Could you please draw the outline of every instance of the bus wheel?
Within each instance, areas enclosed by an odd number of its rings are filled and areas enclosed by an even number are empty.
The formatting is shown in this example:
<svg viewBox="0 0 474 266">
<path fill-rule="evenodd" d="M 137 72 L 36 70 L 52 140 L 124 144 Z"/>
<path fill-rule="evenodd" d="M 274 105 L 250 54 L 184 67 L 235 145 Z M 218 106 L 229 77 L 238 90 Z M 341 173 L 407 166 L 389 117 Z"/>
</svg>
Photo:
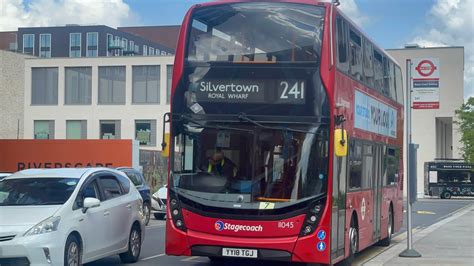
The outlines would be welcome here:
<svg viewBox="0 0 474 266">
<path fill-rule="evenodd" d="M 442 198 L 446 199 L 450 199 L 452 195 L 451 196 L 451 192 L 447 191 L 444 191 L 441 195 Z"/>
<path fill-rule="evenodd" d="M 355 217 L 353 217 L 351 223 L 349 231 L 349 256 L 344 260 L 339 263 L 335 265 L 342 266 L 350 266 L 353 264 L 354 256 L 357 251 L 358 241 L 358 230 L 355 220 L 354 222 Z"/>
<path fill-rule="evenodd" d="M 391 238 L 393 233 L 393 214 L 392 207 L 390 207 L 389 212 L 387 230 L 387 237 L 384 239 L 380 240 L 379 244 L 382 246 L 389 246 L 391 242 Z"/>
</svg>

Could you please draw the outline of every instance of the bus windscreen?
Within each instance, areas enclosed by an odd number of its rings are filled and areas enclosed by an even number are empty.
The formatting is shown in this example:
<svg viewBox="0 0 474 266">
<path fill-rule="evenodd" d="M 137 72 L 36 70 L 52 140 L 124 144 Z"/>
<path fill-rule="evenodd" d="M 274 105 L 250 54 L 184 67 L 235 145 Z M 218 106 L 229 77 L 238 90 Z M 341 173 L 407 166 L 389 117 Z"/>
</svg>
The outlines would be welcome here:
<svg viewBox="0 0 474 266">
<path fill-rule="evenodd" d="M 177 134 L 174 141 L 174 159 L 172 188 L 181 196 L 204 205 L 220 208 L 235 208 L 236 203 L 243 209 L 260 209 L 262 202 L 271 202 L 272 209 L 287 207 L 307 199 L 326 193 L 328 177 L 329 145 L 328 126 L 302 125 L 295 127 L 294 131 L 263 128 L 252 125 L 239 125 L 239 130 L 233 130 L 230 126 L 226 129 L 214 128 L 195 128 L 189 123 L 185 123 L 176 126 Z"/>
<path fill-rule="evenodd" d="M 234 4 L 224 4 L 216 6 L 198 8 L 193 12 L 188 39 L 187 58 L 188 62 L 266 62 L 270 63 L 283 62 L 319 62 L 322 35 L 324 11 L 324 7 L 286 3 L 236 3 Z"/>
</svg>

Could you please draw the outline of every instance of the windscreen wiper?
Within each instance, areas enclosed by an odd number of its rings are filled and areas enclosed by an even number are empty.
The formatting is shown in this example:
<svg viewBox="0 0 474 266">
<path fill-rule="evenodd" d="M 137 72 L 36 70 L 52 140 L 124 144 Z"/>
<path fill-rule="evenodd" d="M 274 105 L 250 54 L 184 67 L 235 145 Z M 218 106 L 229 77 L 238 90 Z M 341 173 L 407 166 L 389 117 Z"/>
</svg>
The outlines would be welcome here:
<svg viewBox="0 0 474 266">
<path fill-rule="evenodd" d="M 247 132 L 252 133 L 253 131 L 251 130 L 240 128 L 224 126 L 214 125 L 209 125 L 205 124 L 200 121 L 185 115 L 180 115 L 178 119 L 186 120 L 187 121 L 197 125 L 197 127 L 202 128 L 206 128 L 222 130 L 230 130 Z"/>
<path fill-rule="evenodd" d="M 237 117 L 238 117 L 239 120 L 247 122 L 262 128 L 272 130 L 290 131 L 292 132 L 307 133 L 316 134 L 317 132 L 318 131 L 311 132 L 313 131 L 301 130 L 288 127 L 272 126 L 270 126 L 264 125 L 250 118 L 244 113 L 239 113 Z"/>
</svg>

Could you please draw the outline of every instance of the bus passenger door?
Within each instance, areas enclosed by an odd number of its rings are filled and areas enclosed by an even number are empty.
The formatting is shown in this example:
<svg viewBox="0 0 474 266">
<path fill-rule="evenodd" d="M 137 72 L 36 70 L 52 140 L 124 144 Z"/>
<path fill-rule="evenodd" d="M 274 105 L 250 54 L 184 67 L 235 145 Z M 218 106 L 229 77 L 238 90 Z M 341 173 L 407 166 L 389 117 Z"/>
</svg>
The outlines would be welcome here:
<svg viewBox="0 0 474 266">
<path fill-rule="evenodd" d="M 374 211 L 373 212 L 373 240 L 378 240 L 380 237 L 381 212 L 382 198 L 382 181 L 383 175 L 382 171 L 383 163 L 383 156 L 384 154 L 383 147 L 379 145 L 374 145 L 374 158 L 375 156 L 374 165 L 373 184 L 372 186 L 374 191 L 373 204 Z"/>
<path fill-rule="evenodd" d="M 332 203 L 331 236 L 331 261 L 345 254 L 345 221 L 346 211 L 345 207 L 346 197 L 347 160 L 347 156 L 340 157 L 334 156 L 333 173 Z"/>
</svg>

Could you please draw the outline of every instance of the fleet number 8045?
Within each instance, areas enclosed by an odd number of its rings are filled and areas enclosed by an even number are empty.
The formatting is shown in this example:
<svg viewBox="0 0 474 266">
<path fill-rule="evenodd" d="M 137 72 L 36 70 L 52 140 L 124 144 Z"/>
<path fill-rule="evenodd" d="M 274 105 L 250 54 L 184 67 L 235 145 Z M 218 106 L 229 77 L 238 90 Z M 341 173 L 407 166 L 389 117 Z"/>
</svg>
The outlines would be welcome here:
<svg viewBox="0 0 474 266">
<path fill-rule="evenodd" d="M 300 100 L 304 99 L 305 95 L 305 82 L 303 81 L 292 81 L 294 82 L 288 81 L 281 81 L 280 84 L 280 90 L 282 90 L 282 92 L 280 96 L 280 99 L 291 100 Z"/>
</svg>

